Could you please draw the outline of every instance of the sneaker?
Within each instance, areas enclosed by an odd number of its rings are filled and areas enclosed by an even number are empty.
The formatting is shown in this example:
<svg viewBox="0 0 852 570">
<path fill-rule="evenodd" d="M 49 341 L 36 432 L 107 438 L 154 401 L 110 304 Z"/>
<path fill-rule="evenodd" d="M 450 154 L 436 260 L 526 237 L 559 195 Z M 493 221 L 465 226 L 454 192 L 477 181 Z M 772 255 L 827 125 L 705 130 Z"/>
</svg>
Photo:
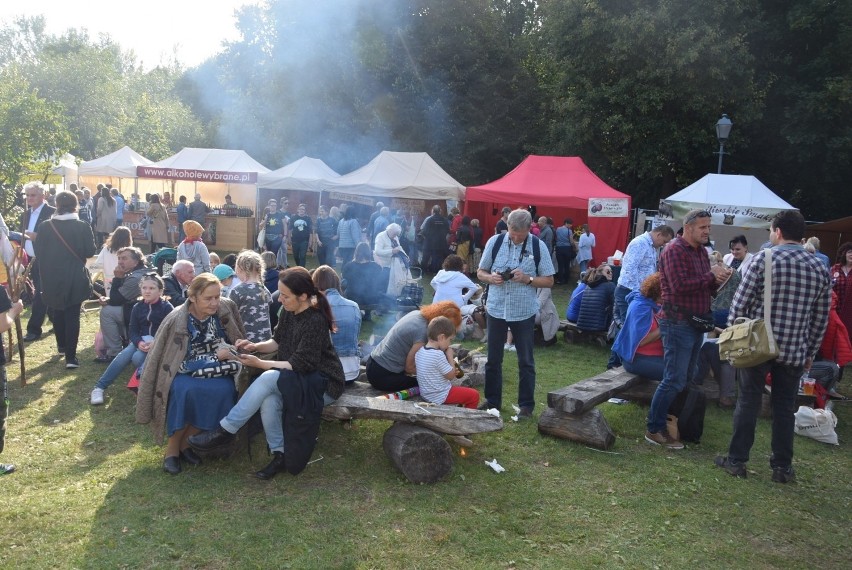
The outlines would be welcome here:
<svg viewBox="0 0 852 570">
<path fill-rule="evenodd" d="M 522 406 L 517 416 L 519 421 L 527 420 L 532 418 L 533 408 L 526 406 Z"/>
<path fill-rule="evenodd" d="M 66 369 L 74 369 L 79 368 L 79 362 L 77 358 L 70 358 L 66 360 Z"/>
<path fill-rule="evenodd" d="M 104 402 L 104 390 L 96 387 L 92 390 L 90 400 L 91 405 L 102 405 Z"/>
<path fill-rule="evenodd" d="M 57 350 L 58 355 L 61 356 L 65 356 L 65 348 L 63 347 L 58 347 Z"/>
<path fill-rule="evenodd" d="M 476 410 L 485 411 L 486 411 L 492 408 L 500 409 L 495 406 L 494 406 L 486 400 L 483 400 L 479 405 Z"/>
<path fill-rule="evenodd" d="M 645 434 L 645 440 L 650 444 L 663 446 L 672 450 L 681 450 L 684 448 L 684 444 L 678 440 L 671 437 L 666 429 L 663 429 L 662 431 L 655 433 L 648 431 Z"/>
<path fill-rule="evenodd" d="M 714 462 L 715 466 L 723 469 L 733 476 L 739 478 L 747 478 L 747 472 L 745 464 L 731 461 L 729 457 L 720 455 L 715 457 Z"/>
<path fill-rule="evenodd" d="M 512 352 L 516 352 L 516 348 L 514 344 L 506 343 L 504 346 L 504 350 Z"/>
<path fill-rule="evenodd" d="M 772 481 L 783 484 L 796 482 L 795 470 L 791 467 L 774 467 L 772 474 Z"/>
<path fill-rule="evenodd" d="M 736 404 L 735 398 L 727 396 L 723 396 L 719 398 L 718 407 L 725 410 L 729 410 L 734 408 Z"/>
</svg>

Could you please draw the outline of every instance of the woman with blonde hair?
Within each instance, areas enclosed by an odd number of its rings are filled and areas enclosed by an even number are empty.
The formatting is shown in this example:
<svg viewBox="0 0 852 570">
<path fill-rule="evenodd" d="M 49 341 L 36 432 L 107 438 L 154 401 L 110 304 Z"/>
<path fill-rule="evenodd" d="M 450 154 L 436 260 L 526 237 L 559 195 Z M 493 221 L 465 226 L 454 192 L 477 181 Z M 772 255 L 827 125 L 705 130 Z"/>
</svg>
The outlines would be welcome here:
<svg viewBox="0 0 852 570">
<path fill-rule="evenodd" d="M 230 291 L 228 297 L 236 303 L 246 331 L 247 339 L 252 342 L 259 342 L 270 338 L 271 334 L 269 307 L 271 300 L 271 295 L 265 286 L 264 281 L 265 264 L 260 254 L 252 250 L 242 250 L 237 257 L 235 267 L 236 274 L 241 282 Z"/>
</svg>

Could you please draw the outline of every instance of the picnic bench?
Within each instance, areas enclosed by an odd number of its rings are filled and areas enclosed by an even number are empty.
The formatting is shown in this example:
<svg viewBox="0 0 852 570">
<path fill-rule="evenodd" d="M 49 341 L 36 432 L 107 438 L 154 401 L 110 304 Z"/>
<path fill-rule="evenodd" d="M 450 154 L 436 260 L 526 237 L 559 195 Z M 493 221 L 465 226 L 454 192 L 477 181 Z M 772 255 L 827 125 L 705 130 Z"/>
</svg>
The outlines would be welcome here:
<svg viewBox="0 0 852 570">
<path fill-rule="evenodd" d="M 601 347 L 606 347 L 608 343 L 607 336 L 607 331 L 584 331 L 578 328 L 576 323 L 562 319 L 560 323 L 558 330 L 563 333 L 564 340 L 569 344 L 575 344 L 581 342 L 587 342 L 596 344 Z"/>
</svg>

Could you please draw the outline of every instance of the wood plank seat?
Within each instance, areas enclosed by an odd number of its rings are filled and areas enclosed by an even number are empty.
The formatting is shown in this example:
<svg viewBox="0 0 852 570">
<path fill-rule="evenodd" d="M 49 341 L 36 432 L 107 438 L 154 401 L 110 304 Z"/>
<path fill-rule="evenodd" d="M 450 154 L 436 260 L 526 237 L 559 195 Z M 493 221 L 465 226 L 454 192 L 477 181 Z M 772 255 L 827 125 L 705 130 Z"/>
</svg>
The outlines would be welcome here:
<svg viewBox="0 0 852 570">
<path fill-rule="evenodd" d="M 563 332 L 563 337 L 566 342 L 570 344 L 574 344 L 580 342 L 587 342 L 594 343 L 605 348 L 608 342 L 607 337 L 607 331 L 586 331 L 579 329 L 576 323 L 566 320 L 560 320 L 559 331 Z"/>
</svg>

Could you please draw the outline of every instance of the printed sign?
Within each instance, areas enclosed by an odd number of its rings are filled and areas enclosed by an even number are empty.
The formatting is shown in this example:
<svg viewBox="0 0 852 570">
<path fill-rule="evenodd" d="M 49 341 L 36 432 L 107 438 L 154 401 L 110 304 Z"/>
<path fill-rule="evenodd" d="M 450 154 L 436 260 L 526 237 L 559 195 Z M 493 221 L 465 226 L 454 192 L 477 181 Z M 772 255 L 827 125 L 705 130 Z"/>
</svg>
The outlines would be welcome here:
<svg viewBox="0 0 852 570">
<path fill-rule="evenodd" d="M 781 210 L 769 208 L 761 208 L 745 206 L 735 206 L 720 204 L 710 204 L 683 202 L 669 202 L 661 200 L 659 206 L 659 217 L 682 221 L 690 210 L 696 209 L 705 210 L 711 213 L 711 225 L 724 225 L 742 228 L 754 228 L 767 229 L 773 217 Z"/>
<path fill-rule="evenodd" d="M 257 172 L 234 172 L 188 169 L 165 168 L 146 166 L 137 166 L 137 176 L 141 178 L 171 179 L 192 181 L 215 182 L 242 184 L 253 184 L 257 182 Z"/>
<path fill-rule="evenodd" d="M 629 215 L 628 198 L 590 198 L 588 204 L 588 217 L 626 217 Z"/>
<path fill-rule="evenodd" d="M 342 193 L 334 192 L 330 192 L 329 196 L 331 200 L 339 200 L 343 202 L 350 203 L 355 203 L 362 204 L 370 206 L 374 205 L 375 201 L 371 198 L 364 196 L 353 195 Z"/>
</svg>

